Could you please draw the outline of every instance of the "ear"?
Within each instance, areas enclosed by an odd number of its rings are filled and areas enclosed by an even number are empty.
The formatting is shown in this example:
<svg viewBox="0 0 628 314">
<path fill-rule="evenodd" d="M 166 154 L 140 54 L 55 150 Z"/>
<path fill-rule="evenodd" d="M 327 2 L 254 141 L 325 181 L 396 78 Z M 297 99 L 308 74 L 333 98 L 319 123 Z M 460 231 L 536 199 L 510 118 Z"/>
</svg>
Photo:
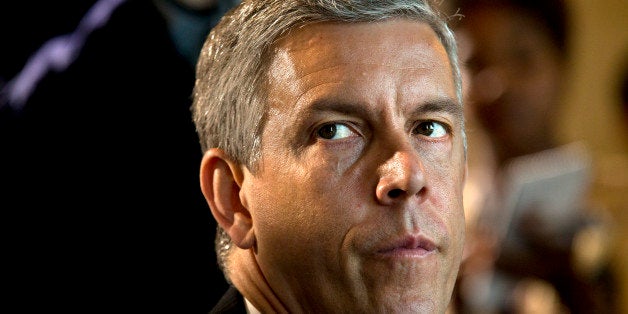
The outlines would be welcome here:
<svg viewBox="0 0 628 314">
<path fill-rule="evenodd" d="M 234 244 L 243 249 L 248 249 L 254 246 L 255 238 L 250 212 L 242 202 L 239 195 L 244 177 L 243 171 L 239 164 L 231 160 L 222 149 L 213 148 L 207 151 L 204 155 L 201 163 L 200 172 L 200 177 L 201 189 L 209 205 L 211 211 L 218 224 L 228 233 Z"/>
</svg>

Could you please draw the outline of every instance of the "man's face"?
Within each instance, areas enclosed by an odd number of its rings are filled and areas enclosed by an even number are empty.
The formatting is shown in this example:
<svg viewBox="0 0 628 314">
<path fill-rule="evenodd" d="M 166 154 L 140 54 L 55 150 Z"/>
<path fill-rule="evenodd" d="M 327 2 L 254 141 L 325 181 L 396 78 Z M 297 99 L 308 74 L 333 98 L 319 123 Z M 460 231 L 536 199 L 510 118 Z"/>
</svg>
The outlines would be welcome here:
<svg viewBox="0 0 628 314">
<path fill-rule="evenodd" d="M 465 173 L 465 162 L 462 133 L 462 108 L 458 102 L 447 54 L 431 28 L 425 24 L 402 20 L 395 20 L 373 24 L 316 24 L 295 30 L 278 42 L 270 68 L 268 119 L 263 131 L 260 167 L 250 180 L 245 180 L 241 191 L 251 212 L 257 247 L 255 256 L 261 272 L 276 295 L 288 297 L 281 300 L 284 304 L 296 304 L 307 312 L 445 312 L 455 281 L 464 242 L 464 222 L 462 192 Z"/>
<path fill-rule="evenodd" d="M 473 47 L 467 64 L 472 78 L 469 99 L 479 119 L 496 143 L 505 159 L 531 153 L 548 148 L 548 131 L 556 117 L 563 82 L 560 54 L 548 32 L 542 24 L 523 10 L 505 6 L 487 6 L 466 12 L 460 30 L 469 36 Z"/>
</svg>

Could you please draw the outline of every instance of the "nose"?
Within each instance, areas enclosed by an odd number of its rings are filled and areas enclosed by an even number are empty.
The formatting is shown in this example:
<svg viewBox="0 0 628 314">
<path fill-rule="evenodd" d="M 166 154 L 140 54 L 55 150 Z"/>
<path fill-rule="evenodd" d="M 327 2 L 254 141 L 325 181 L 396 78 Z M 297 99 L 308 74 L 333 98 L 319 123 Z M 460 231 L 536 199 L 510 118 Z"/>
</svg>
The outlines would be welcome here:
<svg viewBox="0 0 628 314">
<path fill-rule="evenodd" d="M 476 102 L 482 104 L 492 103 L 504 95 L 507 91 L 510 85 L 508 76 L 499 66 L 491 66 L 480 70 L 478 73 L 473 76 L 472 89 Z"/>
<path fill-rule="evenodd" d="M 418 152 L 411 147 L 398 150 L 379 167 L 379 180 L 376 189 L 376 197 L 378 202 L 383 205 L 393 205 L 407 200 L 415 196 L 421 197 L 425 192 L 425 175 L 424 166 Z"/>
</svg>

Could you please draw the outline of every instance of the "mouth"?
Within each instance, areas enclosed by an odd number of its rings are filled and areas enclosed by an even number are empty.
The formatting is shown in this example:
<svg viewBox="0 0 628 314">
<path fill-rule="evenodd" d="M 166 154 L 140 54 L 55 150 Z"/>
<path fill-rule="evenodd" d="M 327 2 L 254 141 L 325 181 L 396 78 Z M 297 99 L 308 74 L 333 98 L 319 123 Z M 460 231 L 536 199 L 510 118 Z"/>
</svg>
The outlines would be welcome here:
<svg viewBox="0 0 628 314">
<path fill-rule="evenodd" d="M 378 251 L 377 249 L 376 255 L 386 258 L 421 258 L 430 255 L 438 250 L 438 248 L 434 242 L 424 237 L 408 235 L 400 238 L 385 242 Z"/>
</svg>

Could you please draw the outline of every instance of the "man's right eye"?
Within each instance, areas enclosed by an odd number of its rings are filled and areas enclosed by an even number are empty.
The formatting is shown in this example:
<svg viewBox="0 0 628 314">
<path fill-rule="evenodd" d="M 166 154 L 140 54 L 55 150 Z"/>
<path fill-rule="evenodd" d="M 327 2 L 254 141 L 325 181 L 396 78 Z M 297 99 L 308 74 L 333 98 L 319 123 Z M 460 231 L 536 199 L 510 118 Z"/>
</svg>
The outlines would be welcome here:
<svg viewBox="0 0 628 314">
<path fill-rule="evenodd" d="M 334 140 L 345 138 L 352 136 L 354 133 L 347 125 L 339 123 L 330 123 L 322 125 L 317 131 L 316 134 L 323 139 Z"/>
</svg>

